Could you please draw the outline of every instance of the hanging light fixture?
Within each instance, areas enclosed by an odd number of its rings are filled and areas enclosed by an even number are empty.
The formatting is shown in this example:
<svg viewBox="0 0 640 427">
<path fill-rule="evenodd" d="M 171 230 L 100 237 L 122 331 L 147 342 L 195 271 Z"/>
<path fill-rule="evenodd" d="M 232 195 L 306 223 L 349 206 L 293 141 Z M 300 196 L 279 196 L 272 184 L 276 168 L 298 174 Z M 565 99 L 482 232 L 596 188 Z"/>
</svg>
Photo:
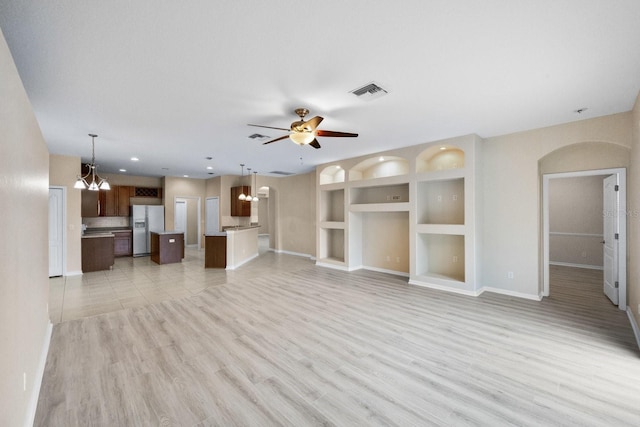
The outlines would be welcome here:
<svg viewBox="0 0 640 427">
<path fill-rule="evenodd" d="M 79 175 L 78 174 L 76 183 L 74 184 L 74 188 L 79 189 L 87 189 L 91 191 L 106 190 L 110 190 L 110 186 L 106 179 L 99 176 L 96 171 L 97 167 L 95 163 L 95 138 L 98 135 L 92 134 L 88 134 L 92 139 L 92 156 L 91 163 L 86 165 L 90 169 L 85 176 Z M 88 182 L 90 178 L 91 182 Z"/>
<path fill-rule="evenodd" d="M 245 201 L 246 199 L 246 195 L 242 192 L 238 197 L 239 200 Z M 244 173 L 244 164 L 240 164 L 242 168 L 241 183 L 242 184 Z"/>
<path fill-rule="evenodd" d="M 258 172 L 254 170 L 254 195 L 252 200 L 253 202 L 257 202 L 259 201 L 258 197 L 257 188 L 257 174 Z"/>
<path fill-rule="evenodd" d="M 250 193 L 252 192 L 250 191 L 249 190 L 249 194 L 246 195 L 245 201 L 250 202 L 253 200 L 253 199 Z M 249 179 L 251 182 L 251 168 L 248 168 L 248 173 Z"/>
</svg>

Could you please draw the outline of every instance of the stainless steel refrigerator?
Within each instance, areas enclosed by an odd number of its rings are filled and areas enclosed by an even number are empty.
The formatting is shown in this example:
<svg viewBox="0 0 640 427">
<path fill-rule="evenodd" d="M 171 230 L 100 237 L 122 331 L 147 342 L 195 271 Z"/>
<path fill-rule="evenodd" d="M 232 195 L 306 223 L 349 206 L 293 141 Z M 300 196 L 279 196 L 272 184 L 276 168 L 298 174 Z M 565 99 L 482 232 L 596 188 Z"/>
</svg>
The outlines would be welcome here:
<svg viewBox="0 0 640 427">
<path fill-rule="evenodd" d="M 164 231 L 164 206 L 144 205 L 132 205 L 130 219 L 132 228 L 133 240 L 133 256 L 142 256 L 150 254 L 150 232 L 160 232 Z"/>
</svg>

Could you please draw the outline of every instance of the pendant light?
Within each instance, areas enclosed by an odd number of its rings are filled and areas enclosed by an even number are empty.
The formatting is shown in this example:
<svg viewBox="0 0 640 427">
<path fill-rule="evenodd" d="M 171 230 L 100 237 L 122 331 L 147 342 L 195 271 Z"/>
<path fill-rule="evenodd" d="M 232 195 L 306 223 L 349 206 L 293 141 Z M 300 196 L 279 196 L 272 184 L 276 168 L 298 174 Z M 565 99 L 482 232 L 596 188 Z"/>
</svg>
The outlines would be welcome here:
<svg viewBox="0 0 640 427">
<path fill-rule="evenodd" d="M 239 200 L 244 201 L 246 200 L 246 196 L 242 191 L 241 193 L 238 197 Z M 242 168 L 241 182 L 241 186 L 242 184 L 244 173 L 244 164 L 240 164 Z"/>
<path fill-rule="evenodd" d="M 90 169 L 85 176 L 79 175 L 78 174 L 76 183 L 74 184 L 74 188 L 79 189 L 87 189 L 91 191 L 106 190 L 110 190 L 110 186 L 106 179 L 99 176 L 96 171 L 97 167 L 95 163 L 95 138 L 99 135 L 93 134 L 88 134 L 92 139 L 92 156 L 91 163 L 86 165 Z M 90 178 L 91 182 L 88 182 Z"/>
<path fill-rule="evenodd" d="M 258 197 L 257 188 L 257 174 L 258 172 L 254 170 L 254 194 L 255 194 L 252 200 L 254 203 L 259 201 Z"/>
<path fill-rule="evenodd" d="M 250 191 L 249 190 L 249 194 L 246 195 L 245 201 L 250 202 L 253 200 L 253 199 L 250 193 L 252 192 Z M 251 182 L 251 168 L 248 168 L 248 173 L 249 179 Z"/>
</svg>

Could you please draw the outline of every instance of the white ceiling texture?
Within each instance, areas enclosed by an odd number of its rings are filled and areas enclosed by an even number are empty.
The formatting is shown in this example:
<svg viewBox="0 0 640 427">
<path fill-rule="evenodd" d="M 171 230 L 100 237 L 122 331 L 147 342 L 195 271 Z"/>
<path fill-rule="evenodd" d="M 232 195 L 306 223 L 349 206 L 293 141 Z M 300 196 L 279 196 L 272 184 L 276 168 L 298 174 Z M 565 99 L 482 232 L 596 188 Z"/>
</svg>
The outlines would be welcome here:
<svg viewBox="0 0 640 427">
<path fill-rule="evenodd" d="M 91 158 L 91 133 L 96 133 L 96 159 L 102 172 L 117 173 L 121 167 L 134 175 L 207 177 L 241 173 L 240 162 L 267 176 L 273 171 L 300 173 L 312 170 L 316 165 L 345 158 L 472 133 L 487 137 L 631 110 L 640 88 L 640 0 L 406 0 L 329 0 L 310 2 L 287 0 L 188 1 L 150 0 L 0 0 L 0 24 L 51 153 L 79 156 L 85 161 Z M 359 138 L 318 138 L 322 149 L 296 145 L 287 139 L 267 145 L 248 136 L 257 133 L 273 138 L 287 134 L 279 130 L 249 127 L 249 123 L 286 128 L 298 117 L 292 111 L 299 106 L 325 118 L 319 129 L 359 133 Z M 350 92 L 373 81 L 389 93 L 366 101 Z"/>
</svg>

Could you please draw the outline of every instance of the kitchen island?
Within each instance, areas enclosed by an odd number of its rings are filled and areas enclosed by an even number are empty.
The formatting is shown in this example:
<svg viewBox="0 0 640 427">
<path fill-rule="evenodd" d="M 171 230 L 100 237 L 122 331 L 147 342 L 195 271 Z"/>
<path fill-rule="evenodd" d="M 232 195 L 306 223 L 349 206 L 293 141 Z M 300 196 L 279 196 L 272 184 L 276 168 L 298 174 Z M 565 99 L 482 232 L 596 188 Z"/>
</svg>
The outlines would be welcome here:
<svg viewBox="0 0 640 427">
<path fill-rule="evenodd" d="M 259 224 L 254 226 L 236 227 L 227 228 L 222 232 L 214 233 L 205 235 L 205 268 L 225 268 L 229 270 L 233 270 L 250 261 L 258 256 L 258 234 Z M 222 259 L 226 262 L 222 265 Z"/>
<path fill-rule="evenodd" d="M 180 262 L 184 257 L 184 234 L 180 232 L 168 231 L 162 232 L 150 232 L 150 239 L 151 250 L 150 257 L 152 261 L 158 264 L 176 263 Z"/>
</svg>

